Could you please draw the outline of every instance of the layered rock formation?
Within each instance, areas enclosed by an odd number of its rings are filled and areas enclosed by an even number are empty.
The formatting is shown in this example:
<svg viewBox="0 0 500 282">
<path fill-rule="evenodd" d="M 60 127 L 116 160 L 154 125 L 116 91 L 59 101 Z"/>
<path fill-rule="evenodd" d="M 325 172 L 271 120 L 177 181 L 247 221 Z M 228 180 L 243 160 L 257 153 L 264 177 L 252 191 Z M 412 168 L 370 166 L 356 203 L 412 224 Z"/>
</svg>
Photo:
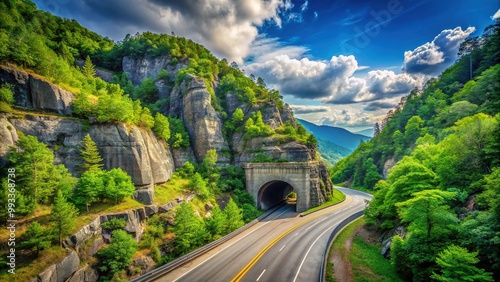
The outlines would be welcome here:
<svg viewBox="0 0 500 282">
<path fill-rule="evenodd" d="M 134 194 L 137 199 L 147 204 L 152 204 L 154 194 L 153 185 L 166 182 L 173 175 L 174 165 L 173 158 L 164 141 L 157 139 L 152 132 L 132 125 L 118 124 L 101 124 L 91 125 L 87 133 L 84 129 L 81 121 L 62 118 L 27 115 L 23 118 L 0 118 L 0 134 L 5 135 L 7 142 L 0 144 L 0 151 L 5 155 L 9 146 L 16 140 L 17 136 L 14 132 L 18 130 L 29 135 L 37 136 L 38 140 L 48 145 L 54 152 L 56 163 L 63 163 L 73 174 L 77 174 L 77 167 L 81 162 L 79 153 L 82 138 L 88 133 L 95 142 L 103 159 L 105 169 L 120 167 L 129 174 L 138 189 Z"/>
<path fill-rule="evenodd" d="M 74 98 L 73 94 L 61 88 L 56 86 L 48 81 L 37 76 L 9 66 L 0 65 L 0 83 L 7 83 L 14 86 L 14 92 L 15 104 L 20 107 L 27 109 L 41 111 L 48 111 L 57 113 L 63 115 L 72 115 L 72 103 Z"/>
<path fill-rule="evenodd" d="M 170 98 L 170 108 L 168 114 L 182 119 L 190 138 L 192 147 L 197 161 L 202 161 L 208 150 L 213 149 L 217 151 L 219 158 L 219 162 L 227 162 L 222 152 L 229 149 L 228 145 L 222 134 L 222 119 L 220 114 L 215 111 L 211 104 L 211 98 L 204 81 L 200 78 L 194 76 L 188 75 L 179 86 L 173 89 Z"/>
</svg>

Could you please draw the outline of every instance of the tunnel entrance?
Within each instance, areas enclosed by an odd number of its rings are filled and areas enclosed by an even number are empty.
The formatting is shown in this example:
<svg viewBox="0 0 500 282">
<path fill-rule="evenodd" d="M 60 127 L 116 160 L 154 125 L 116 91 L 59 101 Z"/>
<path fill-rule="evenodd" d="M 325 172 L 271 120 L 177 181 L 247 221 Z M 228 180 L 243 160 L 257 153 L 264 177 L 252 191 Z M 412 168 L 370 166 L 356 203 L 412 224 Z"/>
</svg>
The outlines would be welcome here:
<svg viewBox="0 0 500 282">
<path fill-rule="evenodd" d="M 277 204 L 286 199 L 289 194 L 295 190 L 289 183 L 282 181 L 276 180 L 268 182 L 261 187 L 258 193 L 258 197 L 257 206 L 259 210 L 265 210 Z"/>
</svg>

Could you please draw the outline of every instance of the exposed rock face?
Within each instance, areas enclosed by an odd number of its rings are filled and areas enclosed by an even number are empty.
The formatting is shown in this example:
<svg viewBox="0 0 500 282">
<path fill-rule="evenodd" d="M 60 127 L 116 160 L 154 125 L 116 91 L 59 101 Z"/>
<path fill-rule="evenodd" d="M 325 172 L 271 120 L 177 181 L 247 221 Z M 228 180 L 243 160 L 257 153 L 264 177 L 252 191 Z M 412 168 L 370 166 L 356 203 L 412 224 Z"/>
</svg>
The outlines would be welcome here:
<svg viewBox="0 0 500 282">
<path fill-rule="evenodd" d="M 196 158 L 191 148 L 191 147 L 184 148 L 180 147 L 182 148 L 174 149 L 172 147 L 171 151 L 176 169 L 183 166 L 188 160 L 192 163 L 196 162 Z"/>
<path fill-rule="evenodd" d="M 0 65 L 0 82 L 14 85 L 14 92 L 15 104 L 20 107 L 37 110 L 54 112 L 63 115 L 72 115 L 72 105 L 74 98 L 73 94 L 53 84 L 48 81 L 18 69 Z"/>
<path fill-rule="evenodd" d="M 126 220 L 126 225 L 123 229 L 134 237 L 138 242 L 141 238 L 144 230 L 143 221 L 147 219 L 146 212 L 144 207 L 133 210 L 129 210 L 124 212 L 104 215 L 100 216 L 100 220 L 101 224 L 114 218 L 120 218 Z M 110 239 L 111 233 L 107 229 L 105 234 L 103 234 L 105 238 Z"/>
<path fill-rule="evenodd" d="M 130 174 L 135 185 L 140 186 L 149 186 L 156 183 L 164 183 L 171 177 L 174 167 L 170 151 L 166 149 L 166 144 L 162 141 L 156 138 L 152 132 L 135 126 L 131 126 L 123 124 L 98 124 L 91 126 L 89 133 L 99 149 L 104 161 L 104 167 L 108 169 L 117 167 L 121 168 Z"/>
<path fill-rule="evenodd" d="M 123 70 L 127 76 L 127 78 L 131 80 L 134 85 L 140 85 L 142 80 L 145 78 L 149 78 L 156 79 L 162 69 L 166 70 L 172 80 L 175 78 L 179 70 L 187 66 L 188 61 L 183 61 L 175 63 L 172 63 L 172 58 L 168 56 L 161 56 L 154 58 L 147 57 L 139 58 L 134 58 L 126 56 L 122 61 Z"/>
<path fill-rule="evenodd" d="M 51 266 L 41 273 L 39 275 L 40 281 L 45 282 L 61 282 L 65 281 L 71 276 L 78 270 L 80 264 L 80 260 L 76 252 L 73 251 L 59 263 Z"/>
<path fill-rule="evenodd" d="M 310 192 L 311 206 L 318 206 L 322 204 L 327 201 L 328 197 L 333 190 L 333 185 L 331 181 L 329 181 L 330 177 L 329 173 L 325 165 L 321 162 L 317 162 L 317 165 L 311 166 L 310 181 Z"/>
<path fill-rule="evenodd" d="M 220 114 L 215 111 L 211 104 L 211 98 L 203 80 L 194 76 L 188 75 L 180 85 L 172 91 L 170 103 L 171 103 L 169 114 L 173 116 L 181 117 L 188 132 L 196 160 L 201 162 L 205 156 L 207 151 L 211 149 L 216 149 L 219 157 L 219 162 L 228 162 L 228 158 L 224 158 L 223 152 L 229 149 L 228 145 L 222 134 L 222 120 Z"/>
<path fill-rule="evenodd" d="M 67 238 L 62 242 L 65 247 L 69 247 L 74 248 L 80 245 L 87 240 L 95 236 L 100 235 L 102 231 L 101 230 L 100 224 L 101 224 L 100 218 L 96 218 L 90 223 L 81 228 L 79 231 Z"/>
<path fill-rule="evenodd" d="M 383 179 L 386 179 L 389 173 L 389 169 L 393 167 L 396 163 L 396 159 L 395 161 L 394 157 L 390 157 L 392 158 L 387 159 L 385 163 L 384 164 L 382 176 L 383 176 Z"/>
<path fill-rule="evenodd" d="M 0 166 L 2 167 L 6 165 L 8 161 L 5 157 L 8 152 L 10 147 L 15 145 L 18 139 L 17 133 L 14 127 L 8 120 L 5 115 L 1 114 L 0 117 L 0 141 L 1 139 L 0 146 Z"/>
<path fill-rule="evenodd" d="M 151 131 L 134 126 L 119 124 L 97 124 L 90 127 L 89 134 L 95 142 L 104 161 L 104 168 L 109 169 L 120 167 L 130 175 L 135 185 L 140 189 L 136 191 L 136 198 L 147 204 L 152 204 L 153 194 L 152 185 L 166 182 L 172 175 L 174 168 L 174 163 L 170 152 L 163 141 L 157 139 Z M 83 137 L 88 133 L 83 130 L 82 122 L 60 118 L 26 115 L 24 119 L 11 119 L 10 124 L 16 129 L 26 134 L 37 136 L 40 141 L 46 144 L 54 151 L 56 163 L 63 163 L 73 174 L 77 174 L 77 165 L 81 163 L 79 151 Z M 0 128 L 5 128 L 9 126 L 7 119 L 0 119 Z"/>
<path fill-rule="evenodd" d="M 302 144 L 295 141 L 291 141 L 281 144 L 281 141 L 280 137 L 261 137 L 245 140 L 241 135 L 241 133 L 236 133 L 233 138 L 233 148 L 236 152 L 235 161 L 236 166 L 245 163 L 250 162 L 259 154 L 264 154 L 274 159 L 280 159 L 292 162 L 305 162 L 314 160 L 315 156 L 315 151 Z"/>
</svg>

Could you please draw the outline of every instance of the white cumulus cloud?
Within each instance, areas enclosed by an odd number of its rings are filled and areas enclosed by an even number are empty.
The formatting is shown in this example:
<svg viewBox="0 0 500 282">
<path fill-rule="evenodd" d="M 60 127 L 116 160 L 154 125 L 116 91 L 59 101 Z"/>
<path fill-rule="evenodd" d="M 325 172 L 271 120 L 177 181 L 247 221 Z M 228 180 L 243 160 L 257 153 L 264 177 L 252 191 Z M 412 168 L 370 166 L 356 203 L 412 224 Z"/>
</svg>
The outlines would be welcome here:
<svg viewBox="0 0 500 282">
<path fill-rule="evenodd" d="M 406 51 L 404 54 L 403 71 L 410 74 L 436 75 L 443 71 L 451 63 L 456 60 L 459 46 L 471 33 L 475 31 L 475 27 L 470 27 L 463 31 L 461 27 L 455 27 L 457 28 L 444 30 L 433 39 L 433 41 L 426 43 L 416 48 L 412 51 Z"/>
</svg>

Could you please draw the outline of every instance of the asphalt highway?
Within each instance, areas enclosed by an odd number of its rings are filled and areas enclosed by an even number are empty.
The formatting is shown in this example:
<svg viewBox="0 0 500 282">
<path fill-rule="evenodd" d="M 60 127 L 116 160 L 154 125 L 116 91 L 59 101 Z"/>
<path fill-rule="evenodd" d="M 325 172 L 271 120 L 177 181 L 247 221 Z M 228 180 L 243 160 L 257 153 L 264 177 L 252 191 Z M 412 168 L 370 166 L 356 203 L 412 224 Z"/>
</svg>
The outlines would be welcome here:
<svg viewBox="0 0 500 282">
<path fill-rule="evenodd" d="M 316 212 L 303 217 L 296 213 L 294 204 L 288 204 L 280 208 L 263 220 L 234 238 L 207 253 L 167 274 L 156 281 L 184 281 L 189 282 L 204 281 L 270 281 L 274 282 L 285 281 L 318 281 L 323 254 L 327 246 L 327 242 L 333 229 L 343 220 L 353 214 L 364 209 L 366 205 L 365 200 L 371 199 L 371 195 L 351 189 L 335 187 L 347 195 L 345 202 Z"/>
</svg>

